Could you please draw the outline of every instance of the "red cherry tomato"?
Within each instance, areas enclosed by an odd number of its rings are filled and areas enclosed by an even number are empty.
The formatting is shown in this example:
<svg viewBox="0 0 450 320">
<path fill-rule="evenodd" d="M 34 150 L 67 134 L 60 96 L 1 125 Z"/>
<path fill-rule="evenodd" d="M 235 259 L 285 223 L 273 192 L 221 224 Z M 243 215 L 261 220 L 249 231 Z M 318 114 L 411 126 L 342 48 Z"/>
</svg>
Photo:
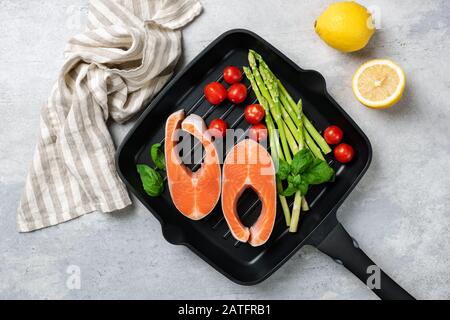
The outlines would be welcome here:
<svg viewBox="0 0 450 320">
<path fill-rule="evenodd" d="M 345 164 L 350 162 L 353 160 L 355 153 L 353 147 L 347 144 L 340 144 L 335 148 L 334 153 L 336 159 L 341 163 Z"/>
<path fill-rule="evenodd" d="M 265 115 L 265 111 L 263 107 L 261 105 L 257 104 L 252 104 L 254 105 L 249 105 L 245 110 L 245 117 L 247 122 L 254 125 L 259 123 L 264 119 Z"/>
<path fill-rule="evenodd" d="M 260 142 L 267 140 L 268 135 L 268 131 L 266 126 L 265 125 L 260 123 L 253 126 L 252 127 L 249 132 L 249 137 L 253 140 Z"/>
<path fill-rule="evenodd" d="M 248 92 L 247 91 L 247 87 L 240 83 L 239 83 L 232 85 L 228 90 L 228 99 L 234 104 L 240 104 L 244 102 L 246 100 Z"/>
<path fill-rule="evenodd" d="M 205 93 L 206 98 L 210 103 L 214 105 L 218 105 L 222 103 L 227 97 L 227 91 L 223 85 L 219 83 L 215 82 L 213 82 L 206 86 L 204 90 L 204 95 Z"/>
<path fill-rule="evenodd" d="M 209 130 L 211 130 L 211 134 L 215 137 L 224 137 L 226 136 L 226 132 L 228 128 L 228 124 L 223 120 L 219 119 L 215 119 L 217 120 L 214 120 L 210 123 Z"/>
<path fill-rule="evenodd" d="M 336 126 L 331 126 L 327 128 L 324 133 L 324 137 L 327 143 L 331 145 L 336 145 L 342 142 L 344 135 L 343 131 L 338 127 Z"/>
<path fill-rule="evenodd" d="M 237 83 L 241 82 L 243 78 L 243 74 L 240 69 L 234 66 L 228 66 L 224 71 L 224 79 L 227 83 L 231 85 Z"/>
</svg>

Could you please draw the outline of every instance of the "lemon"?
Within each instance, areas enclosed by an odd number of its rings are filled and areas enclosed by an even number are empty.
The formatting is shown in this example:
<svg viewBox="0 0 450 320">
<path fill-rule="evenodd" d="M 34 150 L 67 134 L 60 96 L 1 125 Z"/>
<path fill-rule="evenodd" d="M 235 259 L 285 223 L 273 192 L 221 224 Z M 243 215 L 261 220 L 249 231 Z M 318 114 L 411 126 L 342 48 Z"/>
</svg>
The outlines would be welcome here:
<svg viewBox="0 0 450 320">
<path fill-rule="evenodd" d="M 400 66 L 389 60 L 379 60 L 370 61 L 362 65 L 356 72 L 353 78 L 353 91 L 357 99 L 365 106 L 376 109 L 385 109 L 390 107 L 397 103 L 402 98 L 406 85 L 406 77 L 404 72 Z"/>
<path fill-rule="evenodd" d="M 363 49 L 368 43 L 375 32 L 372 17 L 368 10 L 363 6 L 355 2 L 339 2 L 329 6 L 321 16 L 316 20 L 315 28 L 318 35 L 330 46 L 343 52 L 354 52 Z"/>
</svg>

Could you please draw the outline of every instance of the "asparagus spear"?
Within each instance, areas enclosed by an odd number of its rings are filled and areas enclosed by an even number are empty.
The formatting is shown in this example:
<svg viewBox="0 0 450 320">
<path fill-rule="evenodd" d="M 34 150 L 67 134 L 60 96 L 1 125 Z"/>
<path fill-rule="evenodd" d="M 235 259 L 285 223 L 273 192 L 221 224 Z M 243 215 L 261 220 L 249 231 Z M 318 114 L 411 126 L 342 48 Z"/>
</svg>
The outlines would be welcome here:
<svg viewBox="0 0 450 320">
<path fill-rule="evenodd" d="M 280 131 L 281 142 L 284 148 L 275 148 L 280 151 L 283 149 L 286 156 L 284 159 L 282 151 L 275 157 L 291 162 L 292 160 L 284 142 L 289 142 L 288 146 L 290 150 L 294 155 L 306 145 L 313 153 L 317 158 L 324 159 L 320 148 L 326 153 L 330 151 L 329 147 L 308 119 L 304 116 L 302 108 L 302 101 L 296 104 L 282 83 L 275 76 L 259 54 L 250 50 L 249 59 L 253 72 L 253 75 L 247 67 L 247 71 L 251 76 L 252 86 L 257 88 L 258 93 L 262 98 L 267 100 L 265 107 L 268 115 L 272 114 Z M 302 209 L 310 210 L 305 198 L 298 191 L 295 196 L 294 205 L 290 223 L 290 232 L 297 232 Z M 276 144 L 278 140 L 273 122 L 272 123 L 271 144 Z M 277 181 L 278 189 L 281 185 L 281 181 Z M 316 140 L 320 147 L 317 146 L 313 138 Z M 259 69 L 256 61 L 257 59 L 259 63 Z M 283 209 L 285 213 L 289 210 Z"/>
<path fill-rule="evenodd" d="M 293 209 L 292 218 L 289 231 L 292 233 L 297 233 L 300 220 L 300 219 L 302 207 L 302 196 L 300 192 L 297 192 L 295 196 L 294 204 Z"/>
<path fill-rule="evenodd" d="M 290 117 L 297 127 L 298 128 L 298 132 L 299 140 L 301 140 L 301 144 L 302 148 L 304 146 L 303 127 L 303 113 L 302 108 L 297 107 L 294 110 L 288 101 L 286 96 L 281 92 L 280 97 L 280 99 L 282 103 L 283 108 L 285 111 Z"/>
<path fill-rule="evenodd" d="M 308 202 L 307 202 L 305 197 L 303 197 L 302 202 L 302 210 L 306 212 L 310 210 Z"/>
<path fill-rule="evenodd" d="M 332 150 L 321 135 L 312 124 L 308 118 L 303 114 L 302 109 L 302 100 L 297 104 L 295 104 L 289 94 L 285 91 L 281 91 L 282 97 L 282 101 L 285 101 L 286 104 L 292 104 L 296 105 L 293 114 L 291 111 L 290 116 L 292 117 L 299 116 L 302 120 L 302 124 L 307 130 L 310 135 L 314 140 L 320 148 L 324 154 L 328 154 L 332 152 Z M 292 105 L 291 108 L 292 110 Z"/>
<path fill-rule="evenodd" d="M 289 143 L 293 142 L 289 138 L 290 135 L 295 139 L 299 146 L 298 149 L 303 149 L 303 139 L 302 134 L 298 128 L 299 125 L 297 117 L 295 123 L 290 116 L 283 106 L 283 105 L 279 98 L 280 98 L 279 89 L 273 76 L 271 72 L 262 65 L 260 65 L 260 73 L 264 82 L 269 90 L 269 92 L 272 97 L 275 106 L 278 112 L 280 112 L 285 123 L 285 131 L 288 138 Z"/>
<path fill-rule="evenodd" d="M 289 144 L 290 149 L 293 155 L 296 155 L 300 150 L 297 144 L 294 139 L 290 130 L 285 130 L 285 132 L 287 139 L 291 141 Z"/>
<path fill-rule="evenodd" d="M 304 121 L 303 122 L 306 129 L 316 142 L 321 149 L 324 154 L 328 154 L 332 152 L 332 150 L 328 144 L 325 140 L 315 128 L 312 124 L 307 117 L 304 117 Z"/>
<path fill-rule="evenodd" d="M 259 62 L 262 67 L 266 69 L 269 74 L 274 78 L 278 85 L 280 92 L 280 99 L 285 112 L 283 112 L 283 117 L 287 120 L 286 113 L 287 113 L 295 123 L 297 125 L 299 134 L 296 137 L 299 144 L 299 151 L 305 147 L 305 141 L 303 133 L 303 118 L 306 118 L 303 113 L 303 105 L 301 100 L 296 104 L 291 96 L 285 87 L 280 80 L 276 78 L 276 77 L 260 55 L 255 52 L 254 55 Z M 323 159 L 323 156 L 313 140 L 308 136 L 307 147 L 314 150 L 315 154 L 318 158 Z M 302 211 L 309 211 L 309 206 L 307 202 L 305 196 L 302 199 Z M 298 223 L 298 221 L 293 221 L 290 225 Z M 315 132 L 314 126 L 309 129 L 314 129 Z"/>
<path fill-rule="evenodd" d="M 298 109 L 296 107 L 297 105 L 285 87 L 280 80 L 278 80 L 278 84 L 280 88 L 280 90 L 282 94 L 286 99 L 288 103 L 294 110 L 298 111 Z M 300 115 L 301 113 L 302 112 L 298 113 Z"/>
<path fill-rule="evenodd" d="M 253 51 L 253 54 L 260 64 L 260 68 L 264 68 L 271 75 L 274 80 L 278 85 L 280 93 L 280 98 L 287 111 L 293 120 L 296 121 L 295 119 L 299 117 L 302 118 L 302 108 L 297 108 L 302 106 L 301 101 L 297 105 L 287 90 L 280 80 L 276 78 L 274 74 L 268 66 L 260 55 Z M 324 154 L 328 154 L 332 152 L 331 148 L 329 146 L 324 139 L 311 123 L 307 117 L 303 115 L 303 119 L 304 125 L 309 133 L 318 145 Z M 300 123 L 295 122 L 299 127 Z"/>
<path fill-rule="evenodd" d="M 285 217 L 285 221 L 287 226 L 290 227 L 291 223 L 291 215 L 289 205 L 285 196 L 279 195 L 279 197 L 283 212 Z M 278 138 L 278 134 L 277 136 L 276 130 L 271 130 L 271 134 L 269 134 L 271 146 Z M 277 190 L 282 190 L 283 188 L 282 182 L 277 176 L 276 180 L 277 186 Z M 277 156 L 276 152 L 272 151 L 272 158 L 276 161 L 278 160 L 278 156 Z"/>
<path fill-rule="evenodd" d="M 274 161 L 277 162 L 279 158 L 284 159 L 281 148 L 278 135 L 275 128 L 270 112 L 267 101 L 263 97 L 256 83 L 256 81 L 250 69 L 244 66 L 244 71 L 251 84 L 251 85 L 260 104 L 262 105 L 266 112 L 266 122 L 268 129 L 271 148 L 271 154 Z M 291 218 L 289 206 L 285 196 L 279 195 L 279 197 L 283 212 L 284 213 L 287 226 L 289 227 L 291 223 Z M 282 189 L 282 184 L 281 180 L 277 178 L 277 187 L 279 190 Z"/>
<path fill-rule="evenodd" d="M 257 65 L 255 58 L 252 53 L 250 50 L 249 56 L 249 60 L 250 66 L 252 70 L 255 81 L 263 97 L 268 101 L 269 109 L 278 128 L 279 133 L 284 156 L 287 161 L 292 161 L 292 157 L 291 157 L 289 149 L 289 145 L 285 133 L 285 126 L 281 118 L 281 113 L 274 104 L 271 95 L 268 90 L 262 78 Z"/>
<path fill-rule="evenodd" d="M 315 157 L 322 160 L 325 160 L 324 156 L 323 156 L 321 151 L 307 131 L 305 127 L 303 131 L 304 133 L 305 141 L 308 147 Z"/>
<path fill-rule="evenodd" d="M 273 100 L 274 104 L 278 111 L 284 111 L 284 117 L 283 117 L 287 124 L 290 123 L 293 129 L 291 129 L 294 133 L 298 130 L 293 123 L 291 119 L 287 113 L 283 108 L 280 102 L 279 97 L 280 94 L 278 85 L 273 74 L 263 60 L 259 57 L 260 65 L 260 73 L 268 89 Z M 301 214 L 302 206 L 302 201 L 303 197 L 300 191 L 296 191 L 295 197 L 290 227 L 290 232 L 295 233 L 298 231 L 298 227 Z M 293 143 L 289 143 L 291 150 L 294 155 L 299 152 L 297 145 Z M 286 134 L 289 139 L 290 132 L 289 130 L 285 130 Z M 288 161 L 289 163 L 292 161 Z"/>
</svg>

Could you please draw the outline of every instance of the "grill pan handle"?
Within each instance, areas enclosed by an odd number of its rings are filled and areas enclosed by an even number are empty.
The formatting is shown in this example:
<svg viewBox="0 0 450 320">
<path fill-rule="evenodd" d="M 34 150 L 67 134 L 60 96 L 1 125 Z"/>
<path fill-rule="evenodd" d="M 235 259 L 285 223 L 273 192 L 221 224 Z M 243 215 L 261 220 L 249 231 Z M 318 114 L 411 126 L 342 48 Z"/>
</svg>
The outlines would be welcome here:
<svg viewBox="0 0 450 320">
<path fill-rule="evenodd" d="M 376 265 L 359 247 L 358 243 L 351 237 L 339 222 L 337 225 L 322 242 L 318 247 L 318 249 L 332 258 L 338 263 L 344 266 L 355 275 L 373 291 L 378 296 L 383 300 L 416 300 L 412 296 L 395 282 Z"/>
</svg>

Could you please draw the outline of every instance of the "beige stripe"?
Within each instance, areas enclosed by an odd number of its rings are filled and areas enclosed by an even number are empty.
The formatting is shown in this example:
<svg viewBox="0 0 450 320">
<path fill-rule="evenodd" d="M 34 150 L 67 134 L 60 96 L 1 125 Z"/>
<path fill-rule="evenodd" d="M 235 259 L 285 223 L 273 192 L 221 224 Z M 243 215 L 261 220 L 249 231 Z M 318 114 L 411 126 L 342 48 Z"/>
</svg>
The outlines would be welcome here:
<svg viewBox="0 0 450 320">
<path fill-rule="evenodd" d="M 74 103 L 76 109 L 77 102 L 75 99 L 72 103 L 72 110 L 66 120 L 66 127 L 61 138 L 63 139 L 62 144 L 70 146 L 69 148 L 63 148 L 62 150 L 64 154 L 65 160 L 71 171 L 76 178 L 80 187 L 82 200 L 95 204 L 100 202 L 95 192 L 92 192 L 96 189 L 89 178 L 88 171 L 83 157 L 80 151 L 80 145 L 76 140 L 74 134 L 78 132 L 78 125 L 74 118 L 74 113 L 78 111 L 74 109 Z M 74 81 L 69 75 L 67 78 L 67 82 L 71 88 L 72 92 L 75 91 L 75 86 Z"/>
<path fill-rule="evenodd" d="M 42 180 L 44 183 L 45 188 L 48 188 L 48 195 L 44 198 L 49 198 L 53 211 L 56 212 L 61 213 L 65 211 L 62 205 L 58 188 L 62 188 L 61 180 L 55 177 L 55 173 L 59 171 L 58 164 L 59 162 L 55 150 L 56 146 L 56 137 L 54 137 L 51 131 L 52 125 L 46 121 L 50 120 L 44 115 L 42 118 L 41 130 L 43 131 L 42 136 L 48 135 L 51 140 L 55 140 L 54 142 L 42 146 L 41 152 L 38 153 L 40 160 L 36 163 L 41 166 L 39 168 L 43 176 Z M 63 221 L 63 219 L 56 215 L 54 220 L 51 214 L 50 219 L 54 223 Z M 41 191 L 44 185 L 40 185 Z"/>
<path fill-rule="evenodd" d="M 92 3 L 97 12 L 102 14 L 103 16 L 108 17 L 107 19 L 114 25 L 119 25 L 124 26 L 128 25 L 130 26 L 134 26 L 131 21 L 125 20 L 123 20 L 121 16 L 120 18 L 117 13 L 112 6 L 105 3 L 101 0 L 96 0 L 92 2 Z"/>
<path fill-rule="evenodd" d="M 90 211 L 94 204 L 98 203 L 98 199 L 95 198 L 93 194 L 89 196 L 88 190 L 94 187 L 87 178 L 87 174 L 83 162 L 79 162 L 76 167 L 74 157 L 75 153 L 79 158 L 79 152 L 73 142 L 74 140 L 70 130 L 62 137 L 67 142 L 62 142 L 62 144 L 67 146 L 68 142 L 72 143 L 72 148 L 62 148 L 62 149 L 69 172 L 73 178 L 70 181 L 71 188 L 75 191 L 75 197 L 74 201 L 77 209 L 82 208 L 82 213 L 86 213 Z M 63 91 L 62 98 L 67 101 L 71 99 L 71 95 L 67 97 L 66 93 L 71 93 L 75 91 L 75 80 L 68 74 L 66 78 L 67 84 L 67 90 Z M 75 69 L 73 73 L 77 73 Z M 67 120 L 67 126 L 69 123 Z"/>
<path fill-rule="evenodd" d="M 83 142 L 85 138 L 80 136 L 80 131 L 82 131 L 81 123 L 79 123 L 79 118 L 76 114 L 80 112 L 77 110 L 67 118 L 67 123 L 70 128 L 67 131 L 65 135 L 68 143 L 72 145 L 69 151 L 71 158 L 68 159 L 79 181 L 81 187 L 91 203 L 97 204 L 103 202 L 102 195 L 98 195 L 99 183 L 96 174 L 97 174 L 93 169 L 88 156 L 89 152 L 87 152 Z M 74 101 L 73 108 L 79 109 L 79 101 Z M 69 133 L 69 131 L 74 133 Z"/>
<path fill-rule="evenodd" d="M 142 20 L 143 19 L 142 10 L 140 3 L 140 0 L 132 0 L 132 5 L 134 14 L 139 18 Z"/>
<path fill-rule="evenodd" d="M 108 151 L 106 162 L 110 170 L 110 174 L 106 174 L 106 179 L 108 182 L 109 190 L 114 190 L 117 188 L 118 194 L 120 198 L 115 200 L 120 201 L 118 200 L 128 201 L 129 197 L 123 184 L 118 177 L 115 168 L 115 162 L 114 157 L 115 153 L 114 144 L 112 139 L 108 131 L 107 127 L 101 116 L 99 109 L 94 109 L 96 116 L 90 121 L 94 122 L 99 130 L 98 130 L 97 134 L 101 144 L 108 147 L 107 153 Z M 105 79 L 102 79 L 100 72 L 97 75 L 97 80 L 104 83 Z"/>
<path fill-rule="evenodd" d="M 49 209 L 45 202 L 46 200 L 43 196 L 42 190 L 40 189 L 43 183 L 42 179 L 38 179 L 37 173 L 39 173 L 38 162 L 40 161 L 39 157 L 40 149 L 35 154 L 35 156 L 30 174 L 31 186 L 29 190 L 32 199 L 36 206 L 36 210 L 41 213 L 40 219 L 44 225 L 52 225 L 48 217 L 49 213 Z"/>
<path fill-rule="evenodd" d="M 120 19 L 122 23 L 126 25 L 131 27 L 132 26 L 138 28 L 142 27 L 142 21 L 135 16 L 131 14 L 131 12 L 127 10 L 123 10 L 117 3 L 113 2 L 112 2 L 108 1 L 105 5 L 105 2 L 102 3 L 104 9 L 109 11 Z"/>
<path fill-rule="evenodd" d="M 150 60 L 152 61 L 147 61 L 144 59 L 142 67 L 133 71 L 127 73 L 128 77 L 128 83 L 130 90 L 134 91 L 139 89 L 141 86 L 141 84 L 146 82 L 150 79 L 157 75 L 156 67 L 161 67 L 155 64 L 157 59 L 158 61 L 158 56 L 161 56 L 163 54 L 161 48 L 164 47 L 165 49 L 165 39 L 161 41 L 160 33 L 149 32 L 148 36 L 152 38 L 151 48 L 148 44 L 145 50 L 147 51 L 145 55 L 146 57 L 150 52 L 154 52 L 157 56 Z M 157 47 L 159 51 L 155 52 Z M 124 72 L 119 72 L 120 74 L 124 74 Z"/>
<path fill-rule="evenodd" d="M 98 200 L 96 202 L 97 205 L 102 205 L 108 202 L 112 202 L 113 200 L 110 190 L 105 191 L 106 184 L 103 175 L 103 169 L 99 161 L 97 151 L 99 147 L 94 145 L 93 136 L 89 133 L 89 129 L 87 129 L 89 119 L 84 118 L 83 112 L 75 112 L 74 120 L 76 121 L 79 130 L 84 133 L 84 138 L 80 135 L 75 135 L 74 137 L 79 148 L 82 159 L 79 159 L 83 162 L 88 175 L 86 178 L 94 187 L 89 189 L 91 194 L 95 194 Z M 84 103 L 89 105 L 87 99 L 82 103 Z"/>
<path fill-rule="evenodd" d="M 90 11 L 97 21 L 95 22 L 98 23 L 97 28 L 106 27 L 112 25 L 114 25 L 113 24 L 109 17 L 107 17 L 102 13 L 98 10 L 96 6 L 98 1 L 91 1 Z"/>
<path fill-rule="evenodd" d="M 18 214 L 18 223 L 19 231 L 24 232 L 31 230 L 35 230 L 40 228 L 44 225 L 38 225 L 38 221 L 40 220 L 40 217 L 33 208 L 33 211 L 30 206 L 33 205 L 32 201 L 29 196 L 29 190 L 31 187 L 29 184 L 29 178 L 26 184 L 25 189 L 21 201 L 19 205 Z"/>
<path fill-rule="evenodd" d="M 172 48 L 173 42 L 171 41 L 167 41 L 166 46 L 160 57 L 162 59 L 154 64 L 159 65 L 168 65 L 168 62 Z M 158 93 L 171 75 L 171 73 L 169 76 L 164 79 L 160 79 L 156 78 L 156 82 L 152 85 L 150 85 L 150 91 L 151 89 L 149 96 L 152 97 Z M 167 35 L 170 40 L 170 35 L 171 34 Z M 165 59 L 165 61 L 162 60 Z M 175 67 L 174 65 L 173 68 Z"/>
<path fill-rule="evenodd" d="M 97 29 L 92 32 L 88 36 L 99 43 L 105 46 L 124 47 L 128 47 L 132 42 L 132 36 L 129 32 L 120 34 L 119 33 L 113 34 L 113 28 L 103 29 Z"/>
<path fill-rule="evenodd" d="M 67 221 L 74 218 L 72 211 L 76 206 L 74 201 L 75 195 L 72 188 L 71 184 L 69 180 L 72 180 L 68 173 L 63 161 L 63 156 L 59 149 L 60 144 L 56 143 L 54 148 L 52 148 L 54 160 L 54 167 L 56 168 L 55 175 L 55 182 L 62 192 L 58 190 L 58 194 L 59 200 L 62 206 L 62 220 Z M 54 91 L 51 102 L 55 105 L 55 110 L 60 104 L 60 94 L 58 91 Z M 58 127 L 60 133 L 62 124 L 60 118 L 57 119 L 59 120 Z"/>
<path fill-rule="evenodd" d="M 56 201 L 54 196 L 53 191 L 55 191 L 53 179 L 52 173 L 43 169 L 48 165 L 43 163 L 47 159 L 43 159 L 46 155 L 47 150 L 40 147 L 40 151 L 36 155 L 36 160 L 34 163 L 34 170 L 38 173 L 37 177 L 39 180 L 39 185 L 34 184 L 33 187 L 35 191 L 38 195 L 38 201 L 41 200 L 43 204 L 47 211 L 45 215 L 51 225 L 58 224 L 58 215 L 50 214 L 53 212 L 61 212 L 61 205 Z"/>
<path fill-rule="evenodd" d="M 89 117 L 89 113 L 93 112 L 96 107 L 91 102 L 87 89 L 83 88 L 83 83 L 77 78 L 76 85 L 77 99 L 88 107 L 83 108 L 80 104 L 79 112 L 74 112 L 75 117 L 78 127 L 79 132 L 85 133 L 85 139 L 79 139 L 78 141 L 83 151 L 85 160 L 94 181 L 96 185 L 95 193 L 99 193 L 99 198 L 103 200 L 99 203 L 103 205 L 114 201 L 110 189 L 106 187 L 107 185 L 104 175 L 104 168 L 103 168 L 99 158 L 100 156 L 104 167 L 105 163 L 105 152 L 98 152 L 105 148 L 108 152 L 108 146 L 100 143 L 95 133 L 93 124 Z M 87 66 L 80 73 L 79 77 L 84 78 L 85 72 L 87 72 Z"/>
<path fill-rule="evenodd" d="M 171 56 L 171 48 L 172 42 L 166 40 L 168 39 L 162 35 L 158 35 L 158 40 L 156 41 L 161 49 L 159 54 L 153 59 L 152 63 L 148 65 L 148 67 L 144 69 L 144 68 L 140 70 L 138 75 L 133 79 L 132 83 L 136 83 L 136 85 L 142 82 L 147 82 L 153 79 L 161 74 L 164 70 L 163 66 L 167 67 L 169 64 L 169 60 Z"/>
<path fill-rule="evenodd" d="M 102 23 L 98 20 L 97 16 L 93 13 L 92 8 L 92 6 L 91 6 L 89 11 L 88 18 L 88 26 L 90 31 L 97 29 L 102 27 Z"/>
</svg>

